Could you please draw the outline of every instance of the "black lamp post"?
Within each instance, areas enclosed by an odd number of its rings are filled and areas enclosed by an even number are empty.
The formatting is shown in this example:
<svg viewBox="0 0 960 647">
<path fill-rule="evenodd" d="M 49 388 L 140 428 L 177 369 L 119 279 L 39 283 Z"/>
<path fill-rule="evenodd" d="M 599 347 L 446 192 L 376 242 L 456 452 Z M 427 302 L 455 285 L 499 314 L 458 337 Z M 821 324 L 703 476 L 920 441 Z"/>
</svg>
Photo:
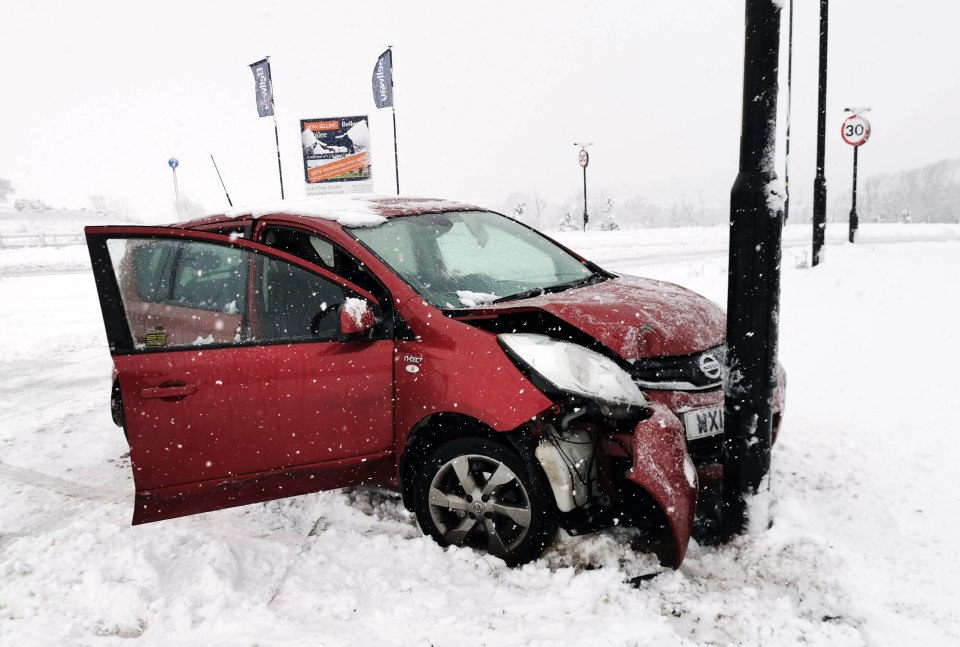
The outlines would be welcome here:
<svg viewBox="0 0 960 647">
<path fill-rule="evenodd" d="M 746 0 L 746 27 L 739 173 L 731 191 L 730 243 L 728 276 L 727 371 L 725 382 L 725 422 L 723 494 L 721 513 L 722 535 L 729 538 L 746 530 L 748 523 L 747 498 L 768 489 L 772 424 L 772 397 L 776 386 L 781 246 L 783 219 L 782 196 L 776 195 L 774 161 L 777 106 L 777 79 L 780 32 L 780 7 L 770 0 Z M 766 518 L 757 520 L 765 526 L 770 520 Z"/>
<path fill-rule="evenodd" d="M 816 172 L 813 190 L 814 195 L 812 223 L 813 227 L 812 242 L 812 257 L 811 266 L 815 266 L 821 262 L 821 256 L 825 238 L 827 194 L 826 182 L 824 173 L 825 157 L 825 132 L 826 110 L 827 74 L 828 29 L 828 0 L 820 0 L 819 78 L 818 91 L 817 145 L 816 156 Z"/>
</svg>

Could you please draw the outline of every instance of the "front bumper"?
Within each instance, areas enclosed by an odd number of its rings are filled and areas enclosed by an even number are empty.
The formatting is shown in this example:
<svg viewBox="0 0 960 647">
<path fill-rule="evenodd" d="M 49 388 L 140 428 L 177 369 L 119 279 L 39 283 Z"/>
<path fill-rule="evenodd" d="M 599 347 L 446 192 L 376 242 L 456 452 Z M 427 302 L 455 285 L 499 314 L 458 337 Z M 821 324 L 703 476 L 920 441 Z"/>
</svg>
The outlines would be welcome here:
<svg viewBox="0 0 960 647">
<path fill-rule="evenodd" d="M 673 545 L 672 555 L 664 561 L 676 568 L 682 563 L 692 531 L 698 495 L 697 472 L 687 450 L 684 431 L 678 418 L 664 405 L 654 402 L 649 405 L 651 416 L 638 424 L 632 436 L 632 451 L 633 465 L 626 475 L 627 479 L 639 486 L 652 496 L 665 516 L 672 535 Z"/>
</svg>

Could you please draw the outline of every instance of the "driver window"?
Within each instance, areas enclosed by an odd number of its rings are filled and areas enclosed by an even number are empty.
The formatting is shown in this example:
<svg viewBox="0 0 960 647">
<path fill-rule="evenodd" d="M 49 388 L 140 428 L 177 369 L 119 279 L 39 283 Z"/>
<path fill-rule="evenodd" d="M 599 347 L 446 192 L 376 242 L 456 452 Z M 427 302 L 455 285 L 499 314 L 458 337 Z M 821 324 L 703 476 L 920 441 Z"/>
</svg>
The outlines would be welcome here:
<svg viewBox="0 0 960 647">
<path fill-rule="evenodd" d="M 254 326 L 254 338 L 258 341 L 302 340 L 307 339 L 321 341 L 337 339 L 339 329 L 339 319 L 336 311 L 345 299 L 344 289 L 338 285 L 298 267 L 276 259 L 263 257 L 259 259 L 255 291 L 259 324 Z"/>
</svg>

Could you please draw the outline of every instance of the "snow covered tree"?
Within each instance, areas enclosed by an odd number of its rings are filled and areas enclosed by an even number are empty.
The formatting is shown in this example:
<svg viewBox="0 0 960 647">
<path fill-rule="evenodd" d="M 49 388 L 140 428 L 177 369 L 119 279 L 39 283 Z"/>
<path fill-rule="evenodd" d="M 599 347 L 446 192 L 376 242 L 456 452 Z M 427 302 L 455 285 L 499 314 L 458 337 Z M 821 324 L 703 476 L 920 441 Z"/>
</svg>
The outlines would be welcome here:
<svg viewBox="0 0 960 647">
<path fill-rule="evenodd" d="M 28 211 L 33 212 L 48 211 L 52 211 L 53 207 L 39 199 L 22 198 L 15 201 L 14 204 L 14 208 L 18 211 Z"/>
<path fill-rule="evenodd" d="M 15 191 L 11 182 L 10 179 L 0 178 L 0 202 L 6 202 L 9 196 L 13 194 Z"/>
<path fill-rule="evenodd" d="M 516 205 L 516 206 L 510 215 L 510 217 L 516 220 L 521 221 L 523 220 L 523 216 L 526 208 L 526 204 L 523 200 Z"/>
<path fill-rule="evenodd" d="M 600 230 L 605 231 L 610 231 L 619 230 L 620 226 L 616 219 L 616 216 L 614 210 L 614 202 L 612 198 L 607 198 L 601 209 L 601 215 Z"/>
<path fill-rule="evenodd" d="M 564 215 L 559 224 L 559 231 L 578 231 L 579 229 L 578 225 L 574 222 L 573 217 L 573 212 L 569 209 L 564 211 Z"/>
</svg>

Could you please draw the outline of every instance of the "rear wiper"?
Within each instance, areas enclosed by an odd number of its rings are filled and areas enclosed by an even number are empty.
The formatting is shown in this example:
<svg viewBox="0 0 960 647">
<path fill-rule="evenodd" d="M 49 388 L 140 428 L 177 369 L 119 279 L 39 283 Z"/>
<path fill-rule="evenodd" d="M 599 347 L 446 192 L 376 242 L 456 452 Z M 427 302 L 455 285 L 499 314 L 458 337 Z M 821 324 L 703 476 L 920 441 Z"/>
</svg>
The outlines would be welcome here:
<svg viewBox="0 0 960 647">
<path fill-rule="evenodd" d="M 573 288 L 580 287 L 597 283 L 608 278 L 605 274 L 598 272 L 593 272 L 589 276 L 579 279 L 550 286 L 529 289 L 515 294 L 501 297 L 489 302 L 493 304 L 524 299 L 542 295 L 543 294 L 561 292 Z"/>
</svg>

